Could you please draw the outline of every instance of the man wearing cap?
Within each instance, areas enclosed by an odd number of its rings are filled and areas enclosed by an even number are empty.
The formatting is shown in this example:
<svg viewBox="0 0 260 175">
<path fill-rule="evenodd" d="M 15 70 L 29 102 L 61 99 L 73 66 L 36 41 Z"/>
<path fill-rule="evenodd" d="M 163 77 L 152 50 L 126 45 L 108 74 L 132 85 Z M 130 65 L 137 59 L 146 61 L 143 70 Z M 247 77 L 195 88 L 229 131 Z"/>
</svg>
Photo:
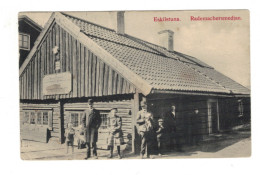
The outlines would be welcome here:
<svg viewBox="0 0 260 175">
<path fill-rule="evenodd" d="M 182 152 L 181 146 L 179 140 L 180 138 L 177 127 L 176 107 L 173 104 L 171 107 L 171 110 L 165 114 L 164 119 L 167 135 L 168 136 L 166 136 L 169 142 L 169 146 L 171 150 L 174 148 L 178 149 L 177 150 L 177 151 Z"/>
<path fill-rule="evenodd" d="M 141 104 L 142 111 L 141 109 L 137 114 L 137 115 L 136 119 L 138 132 L 141 138 L 141 148 L 140 155 L 142 159 L 146 150 L 147 156 L 147 158 L 150 158 L 151 148 L 151 139 L 149 139 L 151 133 L 153 129 L 153 125 L 152 122 L 153 118 L 152 113 L 148 112 L 147 109 L 147 105 L 146 101 L 142 101 Z"/>
<path fill-rule="evenodd" d="M 86 145 L 87 149 L 87 155 L 85 159 L 88 159 L 90 156 L 90 150 L 92 146 L 93 151 L 93 155 L 96 159 L 97 157 L 96 143 L 98 139 L 98 130 L 101 124 L 101 118 L 99 113 L 100 112 L 93 108 L 93 101 L 94 100 L 90 99 L 88 101 L 88 109 L 86 109 L 84 113 L 85 113 L 82 119 L 82 122 L 85 128 Z"/>
</svg>

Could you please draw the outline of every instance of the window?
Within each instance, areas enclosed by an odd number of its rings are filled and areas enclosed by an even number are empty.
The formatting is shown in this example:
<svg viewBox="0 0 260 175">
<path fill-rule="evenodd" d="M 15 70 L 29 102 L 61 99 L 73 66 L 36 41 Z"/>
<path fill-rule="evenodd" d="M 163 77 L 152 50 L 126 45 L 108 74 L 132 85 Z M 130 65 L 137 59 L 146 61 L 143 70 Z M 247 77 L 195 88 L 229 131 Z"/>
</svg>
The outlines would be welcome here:
<svg viewBox="0 0 260 175">
<path fill-rule="evenodd" d="M 30 50 L 30 35 L 28 34 L 20 33 L 19 36 L 19 45 L 20 49 Z"/>
<path fill-rule="evenodd" d="M 41 124 L 42 122 L 42 112 L 38 112 L 37 115 L 37 124 Z"/>
<path fill-rule="evenodd" d="M 67 118 L 65 122 L 66 123 L 65 127 L 67 127 L 67 125 L 70 121 L 71 122 L 73 127 L 77 127 L 81 125 L 82 123 L 82 119 L 84 115 L 84 111 L 67 111 L 65 115 L 67 116 Z M 101 110 L 103 111 L 99 111 L 101 116 L 101 122 L 100 129 L 107 129 L 108 125 L 108 120 L 107 115 L 108 117 L 109 110 L 103 110 L 105 111 Z"/>
<path fill-rule="evenodd" d="M 77 113 L 71 113 L 71 122 L 73 127 L 78 127 L 79 125 L 79 114 Z"/>
<path fill-rule="evenodd" d="M 52 130 L 52 111 L 50 110 L 24 110 L 24 120 L 23 118 L 24 123 L 30 124 L 31 125 L 44 126 L 48 126 L 50 130 L 51 128 Z"/>
<path fill-rule="evenodd" d="M 48 125 L 48 112 L 43 112 L 43 120 L 42 124 L 44 125 Z"/>
<path fill-rule="evenodd" d="M 30 124 L 35 124 L 35 113 L 33 112 L 31 112 L 30 120 Z"/>
<path fill-rule="evenodd" d="M 108 120 L 108 115 L 109 111 L 100 111 L 101 121 L 100 129 L 107 129 L 108 127 L 109 122 L 108 124 L 109 121 Z"/>
<path fill-rule="evenodd" d="M 239 116 L 237 117 L 242 117 L 243 115 L 243 104 L 242 100 L 238 100 L 238 108 Z"/>
<path fill-rule="evenodd" d="M 29 123 L 29 112 L 25 112 L 24 117 L 24 123 Z"/>
</svg>

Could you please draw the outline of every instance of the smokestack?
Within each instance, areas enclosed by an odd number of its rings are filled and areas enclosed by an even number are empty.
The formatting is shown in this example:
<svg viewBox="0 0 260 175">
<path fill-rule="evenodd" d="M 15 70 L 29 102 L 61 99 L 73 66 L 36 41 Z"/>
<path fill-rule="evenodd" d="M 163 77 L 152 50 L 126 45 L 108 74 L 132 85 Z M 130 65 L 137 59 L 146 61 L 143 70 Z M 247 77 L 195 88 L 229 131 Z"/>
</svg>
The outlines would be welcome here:
<svg viewBox="0 0 260 175">
<path fill-rule="evenodd" d="M 159 37 L 159 42 L 161 46 L 165 48 L 169 51 L 174 51 L 174 44 L 173 42 L 174 32 L 170 30 L 164 30 L 159 32 L 158 32 L 160 39 Z"/>
<path fill-rule="evenodd" d="M 125 34 L 125 30 L 124 17 L 124 13 L 126 12 L 122 11 L 118 11 L 117 14 L 117 24 L 116 33 L 123 35 Z"/>
</svg>

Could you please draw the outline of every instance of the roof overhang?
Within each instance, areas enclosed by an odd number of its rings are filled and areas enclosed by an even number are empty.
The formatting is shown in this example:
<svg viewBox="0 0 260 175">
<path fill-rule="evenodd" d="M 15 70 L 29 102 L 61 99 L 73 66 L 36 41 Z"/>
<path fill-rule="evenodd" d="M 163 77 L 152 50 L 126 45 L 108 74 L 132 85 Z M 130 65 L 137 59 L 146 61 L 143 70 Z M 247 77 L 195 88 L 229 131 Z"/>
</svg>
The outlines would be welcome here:
<svg viewBox="0 0 260 175">
<path fill-rule="evenodd" d="M 193 91 L 183 91 L 167 90 L 157 90 L 153 89 L 151 92 L 151 94 L 171 94 L 182 95 L 186 95 L 203 96 L 207 96 L 224 97 L 235 97 L 234 94 L 221 93 L 213 92 L 209 92 Z"/>
<path fill-rule="evenodd" d="M 18 17 L 19 21 L 23 20 L 29 25 L 36 29 L 37 31 L 41 32 L 43 28 L 38 24 L 30 18 L 29 17 L 25 15 L 21 15 L 20 17 L 19 15 L 19 19 Z"/>
</svg>

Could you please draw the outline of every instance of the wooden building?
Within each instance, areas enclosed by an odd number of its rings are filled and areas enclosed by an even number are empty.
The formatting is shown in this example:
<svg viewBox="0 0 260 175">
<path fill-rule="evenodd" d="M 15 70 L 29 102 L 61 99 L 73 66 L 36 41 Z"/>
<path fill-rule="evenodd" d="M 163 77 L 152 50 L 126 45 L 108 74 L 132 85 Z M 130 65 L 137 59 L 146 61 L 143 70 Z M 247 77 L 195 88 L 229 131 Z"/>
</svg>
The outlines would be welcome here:
<svg viewBox="0 0 260 175">
<path fill-rule="evenodd" d="M 54 12 L 50 18 L 36 41 L 34 46 L 24 62 L 20 69 L 20 113 L 22 138 L 40 141 L 58 140 L 60 144 L 64 142 L 64 131 L 69 120 L 75 128 L 79 126 L 83 112 L 87 107 L 87 102 L 90 97 L 94 100 L 94 107 L 101 112 L 102 124 L 99 130 L 99 140 L 97 144 L 99 148 L 105 148 L 106 142 L 105 138 L 107 126 L 106 119 L 111 108 L 118 107 L 118 113 L 123 119 L 123 131 L 125 139 L 134 152 L 136 148 L 136 138 L 135 119 L 142 100 L 147 100 L 149 110 L 153 112 L 155 119 L 159 118 L 163 112 L 169 110 L 171 105 L 175 105 L 179 124 L 183 126 L 179 132 L 183 133 L 183 142 L 185 142 L 185 129 L 186 123 L 185 118 L 195 107 L 199 108 L 202 114 L 200 132 L 203 138 L 207 137 L 222 130 L 229 129 L 237 118 L 250 117 L 250 91 L 241 85 L 220 73 L 210 66 L 193 57 L 174 51 L 173 46 L 173 33 L 167 30 L 160 32 L 160 36 L 166 37 L 167 44 L 163 47 L 147 42 L 124 33 L 124 12 L 117 12 L 117 30 L 113 30 L 64 13 Z"/>
<path fill-rule="evenodd" d="M 36 23 L 26 15 L 22 15 L 20 16 L 19 17 L 19 55 L 20 53 L 19 62 L 19 66 L 20 68 L 32 48 L 34 44 L 34 43 L 42 30 L 42 27 Z"/>
</svg>

